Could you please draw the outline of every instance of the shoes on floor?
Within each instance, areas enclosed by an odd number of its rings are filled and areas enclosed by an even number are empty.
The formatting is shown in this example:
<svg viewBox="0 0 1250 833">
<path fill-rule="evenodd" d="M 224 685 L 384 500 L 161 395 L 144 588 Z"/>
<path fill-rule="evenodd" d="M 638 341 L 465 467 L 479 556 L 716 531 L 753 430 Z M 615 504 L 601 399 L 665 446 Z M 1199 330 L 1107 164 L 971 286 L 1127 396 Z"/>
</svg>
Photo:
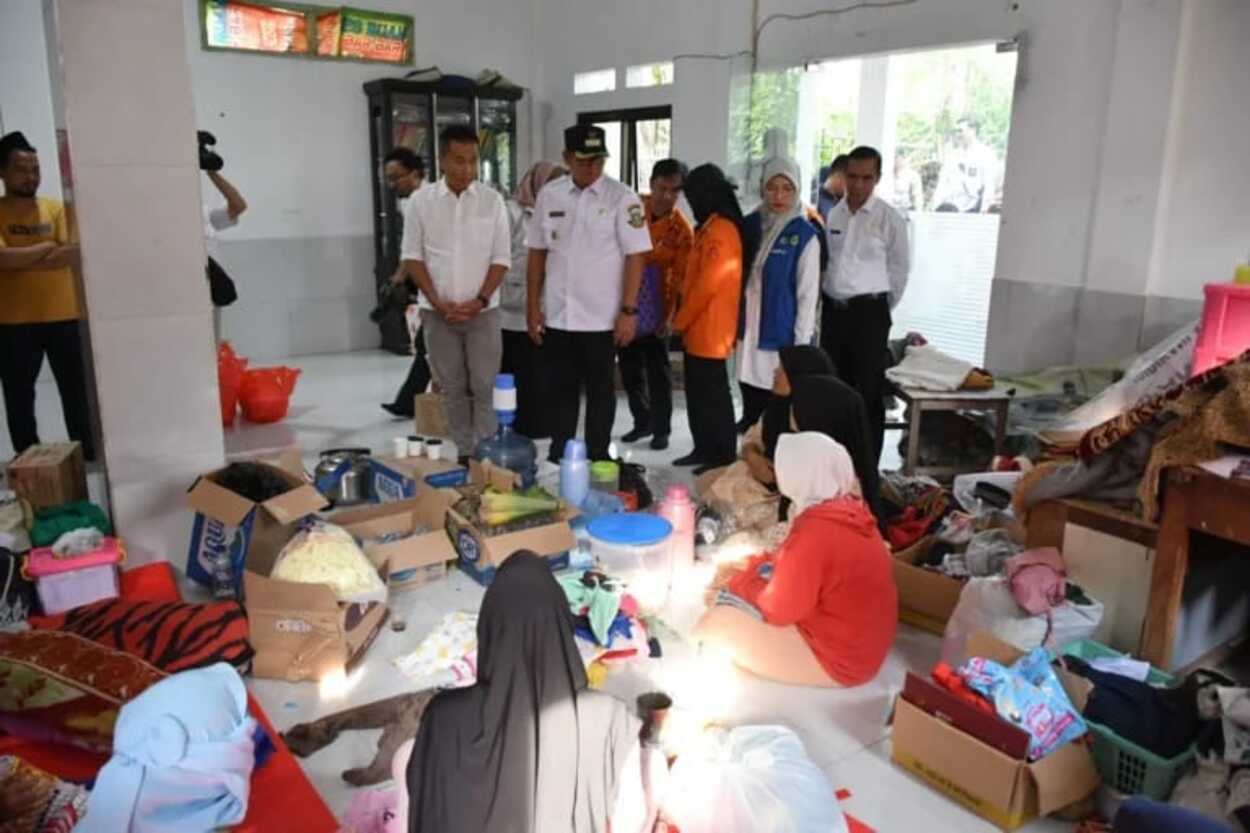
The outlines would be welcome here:
<svg viewBox="0 0 1250 833">
<path fill-rule="evenodd" d="M 653 437 L 649 445 L 652 450 L 660 451 L 667 450 L 669 446 L 669 438 L 665 435 L 658 435 Z"/>
<path fill-rule="evenodd" d="M 395 419 L 410 419 L 414 418 L 414 413 L 410 410 L 406 410 L 399 406 L 393 403 L 384 403 L 380 406 Z"/>
<path fill-rule="evenodd" d="M 697 452 L 691 452 L 691 453 L 672 461 L 672 465 L 680 467 L 697 466 L 701 465 L 705 462 L 701 455 Z"/>
<path fill-rule="evenodd" d="M 648 429 L 640 427 L 636 427 L 621 437 L 621 441 L 625 443 L 633 443 L 652 435 L 652 431 Z"/>
</svg>

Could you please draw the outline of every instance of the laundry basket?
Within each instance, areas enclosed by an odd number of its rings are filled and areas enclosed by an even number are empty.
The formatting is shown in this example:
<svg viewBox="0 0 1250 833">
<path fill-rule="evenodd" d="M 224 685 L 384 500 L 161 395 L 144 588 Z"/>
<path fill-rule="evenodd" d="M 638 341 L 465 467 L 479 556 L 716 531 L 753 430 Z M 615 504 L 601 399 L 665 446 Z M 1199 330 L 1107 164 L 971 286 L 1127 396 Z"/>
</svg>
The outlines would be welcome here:
<svg viewBox="0 0 1250 833">
<path fill-rule="evenodd" d="M 1129 795 L 1140 795 L 1160 801 L 1167 801 L 1181 776 L 1194 760 L 1196 752 L 1193 746 L 1177 756 L 1164 758 L 1125 739 L 1103 725 L 1087 720 L 1093 738 L 1092 751 L 1096 766 L 1105 783 L 1117 791 Z M 1063 647 L 1063 654 L 1087 661 L 1107 657 L 1123 657 L 1127 655 L 1092 640 L 1082 640 Z M 1150 685 L 1171 687 L 1177 682 L 1171 675 L 1151 667 L 1146 680 Z"/>
</svg>

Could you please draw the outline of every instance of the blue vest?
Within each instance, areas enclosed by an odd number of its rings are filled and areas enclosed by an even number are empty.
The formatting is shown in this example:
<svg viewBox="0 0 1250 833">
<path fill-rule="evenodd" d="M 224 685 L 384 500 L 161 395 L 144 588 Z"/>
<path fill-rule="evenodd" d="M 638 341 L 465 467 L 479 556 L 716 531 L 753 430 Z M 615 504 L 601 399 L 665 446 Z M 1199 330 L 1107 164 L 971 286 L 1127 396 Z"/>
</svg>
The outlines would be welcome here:
<svg viewBox="0 0 1250 833">
<path fill-rule="evenodd" d="M 762 270 L 761 308 L 758 345 L 759 349 L 774 351 L 794 344 L 794 332 L 797 315 L 797 272 L 800 255 L 808 242 L 818 235 L 817 229 L 804 217 L 800 216 L 788 223 L 773 245 Z M 757 248 L 762 237 L 762 221 L 758 212 L 754 212 L 744 220 L 744 237 L 753 239 Z M 744 334 L 746 325 L 744 312 L 740 316 L 740 337 Z M 742 301 L 745 307 L 745 290 Z"/>
</svg>

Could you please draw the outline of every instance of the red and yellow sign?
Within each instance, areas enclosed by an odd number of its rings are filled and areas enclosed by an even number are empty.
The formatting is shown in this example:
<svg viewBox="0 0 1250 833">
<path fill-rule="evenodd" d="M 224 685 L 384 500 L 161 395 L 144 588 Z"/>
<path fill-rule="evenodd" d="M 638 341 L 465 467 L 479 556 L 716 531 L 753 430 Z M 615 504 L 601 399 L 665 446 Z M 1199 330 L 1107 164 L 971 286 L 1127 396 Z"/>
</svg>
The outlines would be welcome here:
<svg viewBox="0 0 1250 833">
<path fill-rule="evenodd" d="M 277 6 L 263 6 L 229 0 L 209 0 L 205 4 L 205 28 L 208 46 L 276 53 L 307 53 L 309 48 L 306 14 L 302 11 L 285 9 Z"/>
</svg>

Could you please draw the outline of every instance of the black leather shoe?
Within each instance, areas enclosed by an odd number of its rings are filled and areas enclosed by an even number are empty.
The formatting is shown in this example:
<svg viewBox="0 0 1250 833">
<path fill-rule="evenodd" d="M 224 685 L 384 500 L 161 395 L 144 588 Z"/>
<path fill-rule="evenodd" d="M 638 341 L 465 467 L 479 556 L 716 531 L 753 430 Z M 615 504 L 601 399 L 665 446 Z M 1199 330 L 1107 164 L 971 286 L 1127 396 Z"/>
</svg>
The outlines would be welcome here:
<svg viewBox="0 0 1250 833">
<path fill-rule="evenodd" d="M 632 430 L 621 437 L 621 441 L 627 443 L 633 443 L 652 435 L 652 431 L 641 427 L 637 427 Z"/>
<path fill-rule="evenodd" d="M 653 437 L 650 443 L 650 448 L 653 450 L 660 451 L 667 450 L 669 446 L 669 438 L 665 435 L 658 435 Z"/>
<path fill-rule="evenodd" d="M 384 403 L 380 406 L 393 417 L 396 419 L 412 419 L 415 414 L 411 411 L 406 411 L 402 408 L 392 403 Z"/>
<path fill-rule="evenodd" d="M 681 467 L 702 465 L 704 461 L 701 455 L 696 452 L 692 452 L 689 454 L 672 461 L 672 465 Z"/>
</svg>

